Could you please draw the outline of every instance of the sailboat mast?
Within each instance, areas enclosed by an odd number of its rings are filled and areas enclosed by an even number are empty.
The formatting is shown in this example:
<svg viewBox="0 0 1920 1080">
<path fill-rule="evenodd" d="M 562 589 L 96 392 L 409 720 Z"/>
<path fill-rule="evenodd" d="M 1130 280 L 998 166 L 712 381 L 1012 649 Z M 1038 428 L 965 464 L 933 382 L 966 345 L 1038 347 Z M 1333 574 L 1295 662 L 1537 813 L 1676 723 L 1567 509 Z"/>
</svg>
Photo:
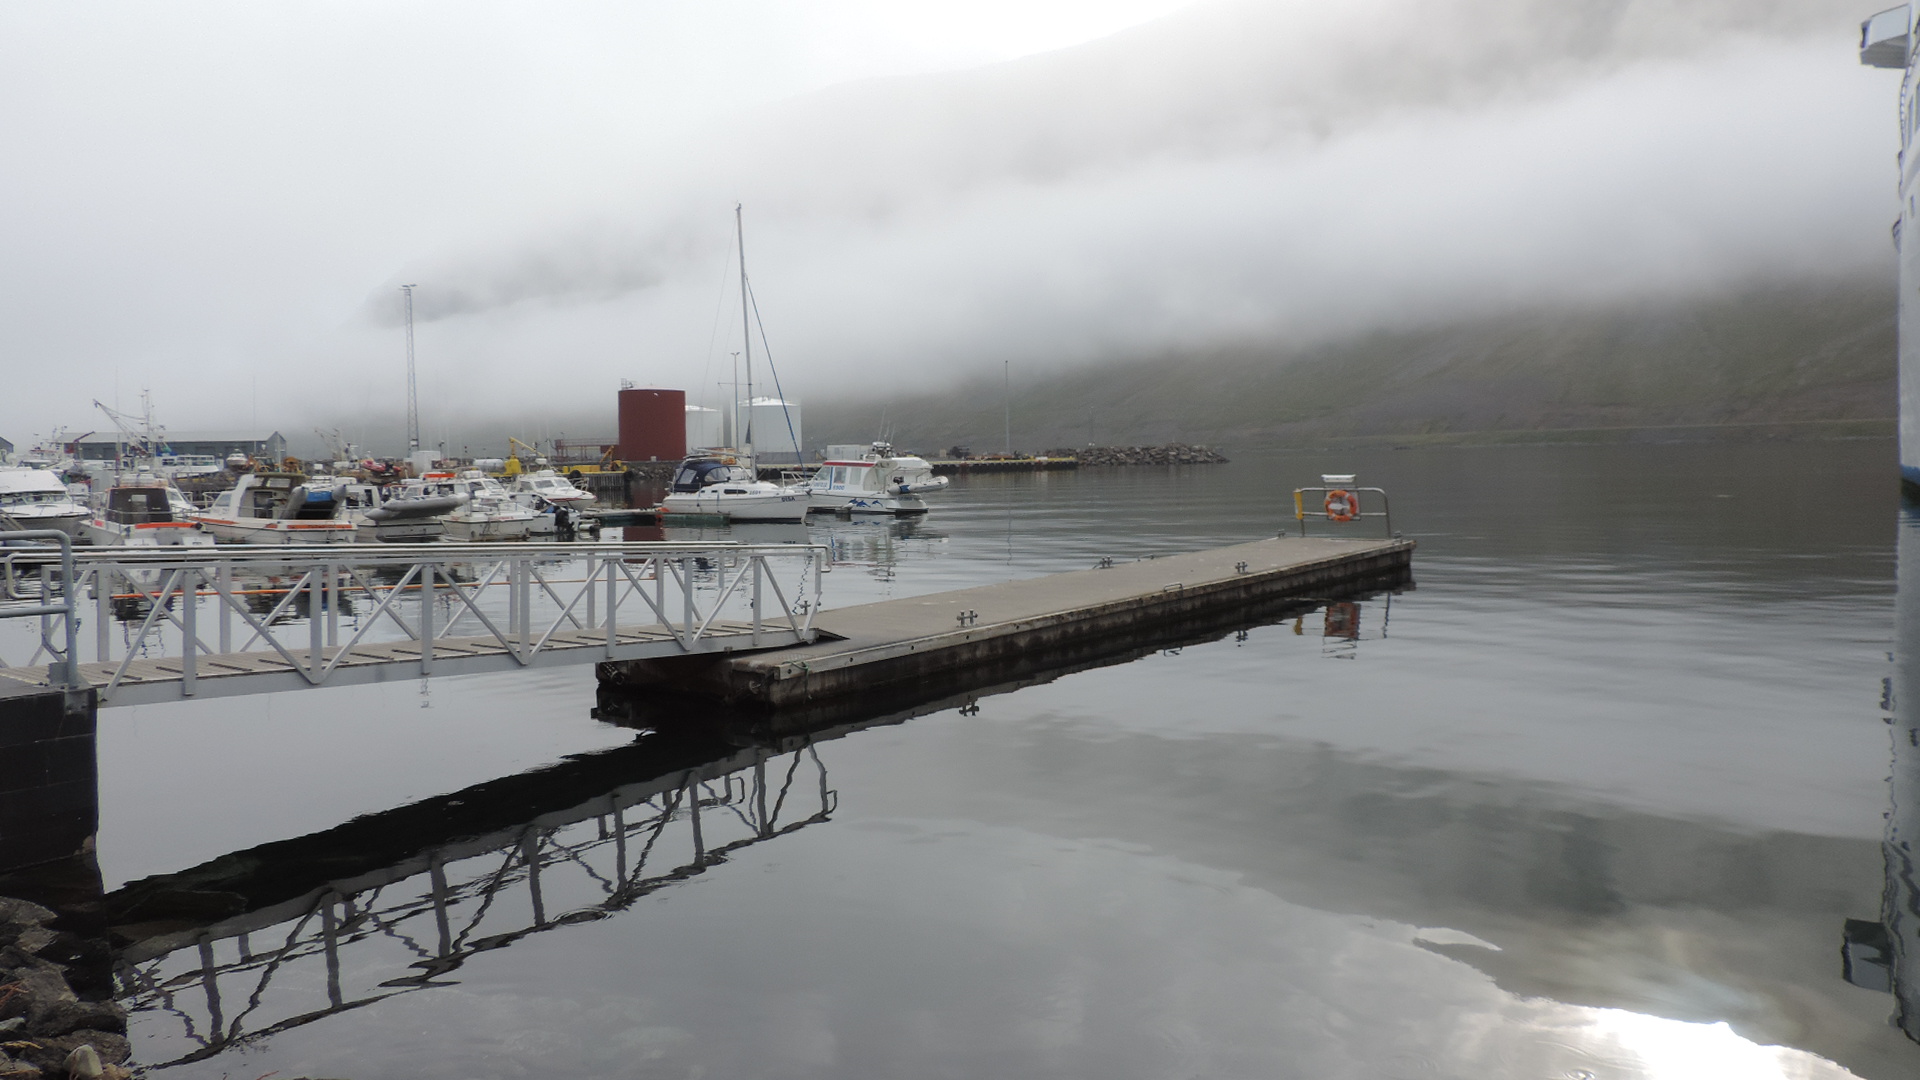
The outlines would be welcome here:
<svg viewBox="0 0 1920 1080">
<path fill-rule="evenodd" d="M 743 349 L 745 361 L 747 409 L 745 428 L 744 449 L 750 459 L 752 455 L 752 411 L 753 405 L 751 347 L 751 326 L 749 314 L 748 282 L 744 251 L 744 230 L 741 204 L 736 203 L 736 228 L 738 244 L 743 328 Z"/>
</svg>

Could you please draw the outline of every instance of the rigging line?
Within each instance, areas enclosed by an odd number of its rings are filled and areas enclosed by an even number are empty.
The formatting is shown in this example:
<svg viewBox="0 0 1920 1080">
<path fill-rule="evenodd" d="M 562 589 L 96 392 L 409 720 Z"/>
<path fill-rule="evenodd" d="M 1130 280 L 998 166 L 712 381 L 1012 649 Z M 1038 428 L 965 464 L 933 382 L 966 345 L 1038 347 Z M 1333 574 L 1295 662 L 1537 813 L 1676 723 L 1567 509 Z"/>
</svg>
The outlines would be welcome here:
<svg viewBox="0 0 1920 1080">
<path fill-rule="evenodd" d="M 768 367 L 775 383 L 777 393 L 782 403 L 783 416 L 789 430 L 790 440 L 797 458 L 801 455 L 797 434 L 794 428 L 784 391 L 780 384 L 777 371 L 766 336 L 763 323 L 757 308 L 757 299 L 751 288 L 750 280 L 743 273 L 743 280 L 746 281 L 747 293 L 753 312 L 755 324 L 758 328 L 763 342 L 763 354 L 766 358 Z"/>
<path fill-rule="evenodd" d="M 733 266 L 733 252 L 730 244 L 723 262 L 721 283 L 716 302 L 716 310 L 701 377 L 698 404 L 704 406 L 709 390 L 707 381 L 713 360 L 713 352 L 717 339 L 717 334 L 726 298 L 727 285 Z"/>
</svg>

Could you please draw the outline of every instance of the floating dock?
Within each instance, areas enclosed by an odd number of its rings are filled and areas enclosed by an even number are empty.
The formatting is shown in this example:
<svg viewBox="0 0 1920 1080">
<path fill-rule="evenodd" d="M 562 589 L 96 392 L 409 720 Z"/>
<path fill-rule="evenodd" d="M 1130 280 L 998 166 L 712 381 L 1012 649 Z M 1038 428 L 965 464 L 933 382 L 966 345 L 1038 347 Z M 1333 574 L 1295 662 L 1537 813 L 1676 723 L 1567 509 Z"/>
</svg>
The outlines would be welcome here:
<svg viewBox="0 0 1920 1080">
<path fill-rule="evenodd" d="M 747 655 L 606 663 L 597 669 L 604 684 L 654 689 L 738 705 L 785 709 L 856 695 L 874 695 L 935 681 L 992 681 L 1015 670 L 1071 661 L 1080 653 L 1183 622 L 1227 618 L 1284 603 L 1298 604 L 1410 583 L 1414 541 L 1278 538 L 1192 553 L 1125 562 L 1024 580 L 817 612 L 814 622 L 821 638 L 810 644 Z"/>
</svg>

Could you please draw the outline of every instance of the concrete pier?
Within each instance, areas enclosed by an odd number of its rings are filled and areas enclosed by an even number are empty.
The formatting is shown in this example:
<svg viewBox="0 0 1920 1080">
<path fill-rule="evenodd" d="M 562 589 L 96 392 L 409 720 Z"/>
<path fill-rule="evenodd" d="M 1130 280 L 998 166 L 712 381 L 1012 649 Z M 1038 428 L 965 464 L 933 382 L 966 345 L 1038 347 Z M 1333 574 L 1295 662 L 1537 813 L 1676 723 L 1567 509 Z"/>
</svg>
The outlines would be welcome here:
<svg viewBox="0 0 1920 1080">
<path fill-rule="evenodd" d="M 95 740 L 97 710 L 94 692 L 26 687 L 0 680 L 0 872 L 90 853 L 98 821 Z"/>
<path fill-rule="evenodd" d="M 902 686 L 935 681 L 992 681 L 1020 670 L 1068 661 L 1107 642 L 1179 622 L 1218 617 L 1279 602 L 1308 600 L 1334 593 L 1395 586 L 1409 581 L 1414 541 L 1280 538 L 1012 582 L 825 611 L 815 616 L 821 639 L 811 644 L 745 656 L 606 663 L 597 668 L 603 684 L 661 690 L 742 705 L 784 709 L 855 695 L 885 694 Z"/>
</svg>

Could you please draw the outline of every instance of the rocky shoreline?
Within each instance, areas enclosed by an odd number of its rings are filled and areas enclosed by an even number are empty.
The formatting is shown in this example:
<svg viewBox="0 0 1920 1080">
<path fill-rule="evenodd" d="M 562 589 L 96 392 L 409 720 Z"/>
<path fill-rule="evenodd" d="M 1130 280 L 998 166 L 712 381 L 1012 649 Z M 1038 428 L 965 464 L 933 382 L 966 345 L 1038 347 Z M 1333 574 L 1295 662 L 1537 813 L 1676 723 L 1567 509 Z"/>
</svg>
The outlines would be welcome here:
<svg viewBox="0 0 1920 1080">
<path fill-rule="evenodd" d="M 123 1066 L 130 1056 L 125 1009 L 115 1001 L 105 945 L 50 927 L 56 913 L 24 900 L 0 897 L 0 1080 L 122 1080 L 133 1075 Z"/>
<path fill-rule="evenodd" d="M 1049 456 L 1075 457 L 1081 467 L 1210 464 L 1226 463 L 1229 459 L 1218 451 L 1207 446 L 1174 443 L 1161 446 L 1093 447 L 1048 451 Z"/>
</svg>

